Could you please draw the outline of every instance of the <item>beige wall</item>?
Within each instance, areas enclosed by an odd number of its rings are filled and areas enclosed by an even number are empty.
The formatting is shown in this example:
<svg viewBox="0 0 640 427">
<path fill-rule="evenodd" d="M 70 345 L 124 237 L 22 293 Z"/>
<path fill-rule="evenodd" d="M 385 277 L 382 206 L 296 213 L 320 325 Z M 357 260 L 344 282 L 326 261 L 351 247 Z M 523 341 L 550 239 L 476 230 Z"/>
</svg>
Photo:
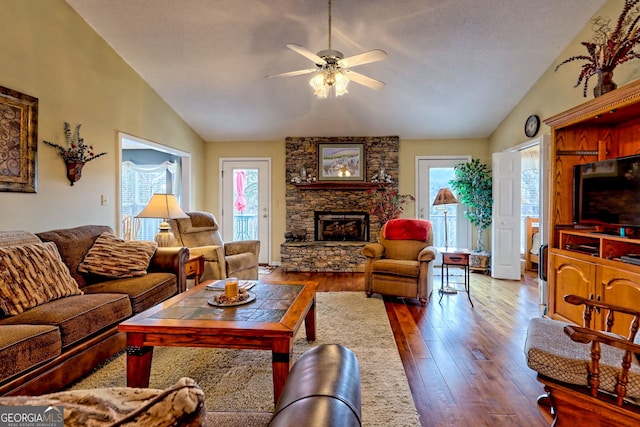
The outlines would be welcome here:
<svg viewBox="0 0 640 427">
<path fill-rule="evenodd" d="M 582 86 L 574 88 L 581 69 L 582 61 L 576 61 L 563 65 L 558 71 L 554 71 L 557 64 L 572 56 L 587 54 L 586 48 L 579 43 L 591 40 L 593 35 L 591 22 L 587 22 L 583 29 L 547 70 L 492 134 L 490 138 L 490 152 L 499 152 L 519 144 L 528 140 L 524 133 L 524 124 L 527 117 L 532 114 L 537 114 L 543 120 L 589 100 L 593 98 L 593 87 L 597 81 L 596 76 L 590 79 L 586 99 L 583 95 Z M 640 78 L 640 60 L 634 60 L 617 67 L 614 72 L 614 80 L 619 87 Z M 609 0 L 594 16 L 610 17 L 615 22 L 624 3 L 622 0 Z M 539 134 L 550 134 L 550 128 L 542 123 Z"/>
<path fill-rule="evenodd" d="M 193 159 L 191 198 L 194 207 L 203 205 L 204 188 L 202 184 L 204 142 L 181 119 L 63 0 L 2 0 L 3 23 L 0 27 L 0 85 L 39 98 L 37 194 L 0 192 L 0 229 L 21 229 L 37 231 L 94 223 L 116 227 L 119 190 L 117 133 L 122 132 L 192 153 Z M 45 140 L 64 145 L 63 123 L 82 124 L 81 135 L 87 144 L 92 144 L 97 152 L 107 151 L 107 155 L 86 164 L 80 181 L 71 187 L 66 177 L 66 168 L 55 149 L 41 142 Z M 109 200 L 109 206 L 101 206 L 101 194 Z"/>
</svg>

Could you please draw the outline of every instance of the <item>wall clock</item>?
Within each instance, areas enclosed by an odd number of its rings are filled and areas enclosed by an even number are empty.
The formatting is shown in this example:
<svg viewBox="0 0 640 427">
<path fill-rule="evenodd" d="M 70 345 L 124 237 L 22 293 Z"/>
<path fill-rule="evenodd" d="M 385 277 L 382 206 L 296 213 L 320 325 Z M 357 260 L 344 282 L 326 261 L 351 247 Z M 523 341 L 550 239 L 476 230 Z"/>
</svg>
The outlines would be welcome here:
<svg viewBox="0 0 640 427">
<path fill-rule="evenodd" d="M 524 127 L 525 135 L 530 138 L 535 136 L 538 132 L 540 125 L 540 120 L 539 116 L 535 115 L 530 115 L 527 119 Z"/>
</svg>

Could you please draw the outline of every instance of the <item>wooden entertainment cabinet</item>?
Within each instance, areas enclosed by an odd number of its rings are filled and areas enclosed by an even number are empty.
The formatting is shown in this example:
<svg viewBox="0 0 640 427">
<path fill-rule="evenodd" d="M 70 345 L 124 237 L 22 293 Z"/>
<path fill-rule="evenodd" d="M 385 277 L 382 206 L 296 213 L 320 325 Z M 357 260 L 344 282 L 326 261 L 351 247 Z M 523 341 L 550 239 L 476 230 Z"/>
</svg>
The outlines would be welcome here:
<svg viewBox="0 0 640 427">
<path fill-rule="evenodd" d="M 582 307 L 565 303 L 563 297 L 568 294 L 575 294 L 625 307 L 640 308 L 640 266 L 620 261 L 620 256 L 632 253 L 640 254 L 640 229 L 627 229 L 623 238 L 618 227 L 605 225 L 591 228 L 580 227 L 573 224 L 573 166 L 586 163 L 632 155 L 640 154 L 640 80 L 613 91 L 545 120 L 552 130 L 551 175 L 550 183 L 549 248 L 548 265 L 549 297 L 548 314 L 554 318 L 582 324 Z M 617 317 L 612 331 L 627 336 L 630 319 Z M 594 327 L 602 328 L 606 320 L 604 312 L 596 315 Z"/>
</svg>

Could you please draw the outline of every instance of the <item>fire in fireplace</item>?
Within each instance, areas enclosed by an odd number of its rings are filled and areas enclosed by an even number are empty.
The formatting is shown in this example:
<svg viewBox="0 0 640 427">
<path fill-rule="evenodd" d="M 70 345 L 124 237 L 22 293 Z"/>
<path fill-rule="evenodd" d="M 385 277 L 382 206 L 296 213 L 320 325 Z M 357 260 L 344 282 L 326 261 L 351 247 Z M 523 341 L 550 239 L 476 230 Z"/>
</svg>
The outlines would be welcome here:
<svg viewBox="0 0 640 427">
<path fill-rule="evenodd" d="M 314 216 L 315 221 L 314 234 L 316 241 L 369 241 L 369 214 L 365 212 L 337 212 L 315 211 Z"/>
</svg>

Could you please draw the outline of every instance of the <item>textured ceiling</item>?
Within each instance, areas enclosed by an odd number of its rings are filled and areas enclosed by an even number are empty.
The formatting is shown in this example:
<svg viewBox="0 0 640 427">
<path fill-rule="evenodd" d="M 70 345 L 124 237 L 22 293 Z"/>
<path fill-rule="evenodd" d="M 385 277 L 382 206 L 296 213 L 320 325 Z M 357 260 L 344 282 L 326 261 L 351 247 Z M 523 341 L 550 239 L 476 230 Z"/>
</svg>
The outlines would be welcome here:
<svg viewBox="0 0 640 427">
<path fill-rule="evenodd" d="M 328 3 L 320 0 L 66 0 L 167 103 L 206 141 L 280 140 L 287 136 L 348 136 L 397 135 L 404 139 L 487 138 L 606 0 L 332 0 L 332 47 L 349 56 L 373 49 L 382 49 L 389 55 L 386 61 L 358 66 L 353 70 L 386 82 L 386 87 L 378 92 L 351 82 L 348 94 L 338 98 L 316 99 L 308 83 L 310 75 L 268 80 L 266 75 L 313 67 L 312 62 L 285 47 L 286 43 L 297 43 L 315 52 L 328 48 Z"/>
</svg>

